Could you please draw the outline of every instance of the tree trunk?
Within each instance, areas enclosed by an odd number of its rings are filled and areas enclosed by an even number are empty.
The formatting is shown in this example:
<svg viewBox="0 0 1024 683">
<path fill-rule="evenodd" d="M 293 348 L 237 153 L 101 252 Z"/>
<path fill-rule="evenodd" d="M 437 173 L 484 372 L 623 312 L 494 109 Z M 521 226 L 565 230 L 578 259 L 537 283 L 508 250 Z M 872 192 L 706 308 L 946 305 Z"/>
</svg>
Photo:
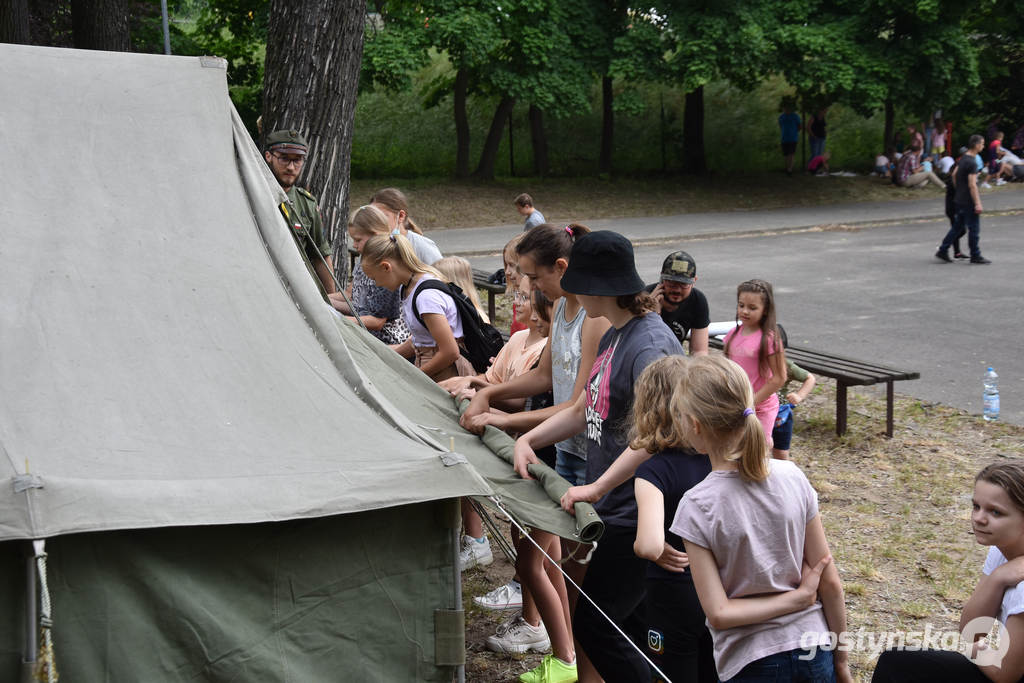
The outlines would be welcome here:
<svg viewBox="0 0 1024 683">
<path fill-rule="evenodd" d="M 612 77 L 607 75 L 602 78 L 602 124 L 598 170 L 600 174 L 610 175 L 612 170 L 612 156 L 614 133 L 614 123 Z"/>
<path fill-rule="evenodd" d="M 545 177 L 549 170 L 548 147 L 543 117 L 543 111 L 536 106 L 531 104 L 529 108 L 529 117 L 534 166 L 534 174 L 539 177 Z"/>
<path fill-rule="evenodd" d="M 126 52 L 130 50 L 129 13 L 127 0 L 71 0 L 72 24 L 72 33 L 75 48 Z"/>
<path fill-rule="evenodd" d="M 886 98 L 884 105 L 884 116 L 883 149 L 888 157 L 892 156 L 891 152 L 895 150 L 894 129 L 894 104 L 891 95 Z"/>
<path fill-rule="evenodd" d="M 366 0 L 272 0 L 268 30 L 263 105 L 264 135 L 283 128 L 297 128 L 306 138 L 310 147 L 300 184 L 318 198 L 327 237 L 333 245 L 335 271 L 340 282 L 345 284 L 348 272 L 347 237 L 351 154 L 356 98 L 361 64 Z"/>
<path fill-rule="evenodd" d="M 497 106 L 483 147 L 478 165 L 473 175 L 478 179 L 487 180 L 493 180 L 497 152 L 499 147 L 505 124 L 515 104 L 515 99 L 510 97 L 503 97 Z"/>
<path fill-rule="evenodd" d="M 27 0 L 0 0 L 0 42 L 16 44 L 30 44 L 29 15 Z"/>
<path fill-rule="evenodd" d="M 704 142 L 704 111 L 703 92 L 704 86 L 700 86 L 692 91 L 686 93 L 683 128 L 683 169 L 685 173 L 694 174 L 705 174 L 707 170 Z"/>
<path fill-rule="evenodd" d="M 469 176 L 470 131 L 466 109 L 467 94 L 469 77 L 469 70 L 465 66 L 457 70 L 454 88 L 454 114 L 456 133 L 456 177 L 461 179 Z"/>
</svg>

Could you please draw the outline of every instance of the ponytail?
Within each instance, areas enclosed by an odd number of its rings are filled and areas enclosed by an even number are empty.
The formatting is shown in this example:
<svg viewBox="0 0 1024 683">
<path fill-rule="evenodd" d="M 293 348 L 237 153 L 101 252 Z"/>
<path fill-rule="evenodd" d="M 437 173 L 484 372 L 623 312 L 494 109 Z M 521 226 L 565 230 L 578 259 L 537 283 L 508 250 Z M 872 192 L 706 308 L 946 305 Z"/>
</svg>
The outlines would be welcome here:
<svg viewBox="0 0 1024 683">
<path fill-rule="evenodd" d="M 532 260 L 539 265 L 552 268 L 558 259 L 569 259 L 573 245 L 577 239 L 590 232 L 589 228 L 583 225 L 574 223 L 562 227 L 545 223 L 532 228 L 515 246 L 516 253 L 520 255 L 529 254 Z"/>
<path fill-rule="evenodd" d="M 374 193 L 369 203 L 374 204 L 378 204 L 385 207 L 397 215 L 400 211 L 404 211 L 406 216 L 403 226 L 405 229 L 421 235 L 423 234 L 422 230 L 415 224 L 409 215 L 408 205 L 408 201 L 404 193 L 396 188 L 384 188 Z"/>
<path fill-rule="evenodd" d="M 685 419 L 691 417 L 698 423 L 708 439 L 727 460 L 738 461 L 738 472 L 745 481 L 764 481 L 769 473 L 767 439 L 753 408 L 753 393 L 749 379 L 739 365 L 723 356 L 700 356 L 690 360 L 687 380 L 673 398 L 673 412 Z"/>
<path fill-rule="evenodd" d="M 362 258 L 364 262 L 378 265 L 385 260 L 400 263 L 414 273 L 428 274 L 444 281 L 444 276 L 434 268 L 423 263 L 416 255 L 408 239 L 402 235 L 378 234 L 370 238 L 363 247 Z"/>
</svg>

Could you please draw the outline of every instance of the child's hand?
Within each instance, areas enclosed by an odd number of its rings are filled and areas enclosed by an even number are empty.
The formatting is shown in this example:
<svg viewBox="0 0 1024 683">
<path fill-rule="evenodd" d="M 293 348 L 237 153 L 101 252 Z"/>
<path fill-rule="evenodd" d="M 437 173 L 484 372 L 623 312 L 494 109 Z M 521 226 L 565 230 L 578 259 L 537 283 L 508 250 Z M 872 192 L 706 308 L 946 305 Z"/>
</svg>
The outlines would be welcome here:
<svg viewBox="0 0 1024 683">
<path fill-rule="evenodd" d="M 592 484 L 590 485 L 576 486 L 570 487 L 562 497 L 560 502 L 563 509 L 571 514 L 575 515 L 575 504 L 578 502 L 593 502 L 600 497 L 599 493 Z"/>
<path fill-rule="evenodd" d="M 798 405 L 802 402 L 803 398 L 796 392 L 791 392 L 787 394 L 786 398 L 789 403 L 794 406 Z"/>
<path fill-rule="evenodd" d="M 806 606 L 810 606 L 814 604 L 817 599 L 817 589 L 823 572 L 828 565 L 832 560 L 831 555 L 826 555 L 813 567 L 809 566 L 805 561 L 803 568 L 800 584 L 797 589 L 806 600 Z"/>
<path fill-rule="evenodd" d="M 525 437 L 521 437 L 515 441 L 514 452 L 514 469 L 521 477 L 528 480 L 533 478 L 528 471 L 528 464 L 535 464 L 540 462 L 532 447 L 527 441 Z"/>
<path fill-rule="evenodd" d="M 683 572 L 689 565 L 688 555 L 684 552 L 678 550 L 665 542 L 663 552 L 655 562 L 659 566 L 668 571 L 679 573 Z"/>
<path fill-rule="evenodd" d="M 475 389 L 467 387 L 458 392 L 455 396 L 458 401 L 471 399 L 476 393 Z"/>
<path fill-rule="evenodd" d="M 1024 555 L 1013 559 L 998 567 L 992 572 L 992 577 L 998 580 L 999 583 L 1007 587 L 1015 586 L 1024 580 Z"/>
</svg>

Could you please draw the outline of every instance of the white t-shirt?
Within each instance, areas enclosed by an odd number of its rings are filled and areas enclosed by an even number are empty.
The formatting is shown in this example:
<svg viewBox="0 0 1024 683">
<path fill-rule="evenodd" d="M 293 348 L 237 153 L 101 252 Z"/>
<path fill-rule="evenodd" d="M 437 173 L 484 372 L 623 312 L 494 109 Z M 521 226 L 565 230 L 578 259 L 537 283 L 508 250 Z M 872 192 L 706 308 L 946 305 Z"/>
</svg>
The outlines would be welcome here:
<svg viewBox="0 0 1024 683">
<path fill-rule="evenodd" d="M 687 491 L 680 502 L 670 530 L 685 540 L 710 550 L 715 558 L 727 597 L 734 598 L 793 590 L 800 584 L 807 524 L 818 514 L 817 495 L 804 474 L 792 461 L 769 460 L 770 475 L 762 482 L 743 481 L 737 471 L 713 471 L 699 484 Z M 731 679 L 747 664 L 770 655 L 809 646 L 804 634 L 819 633 L 818 645 L 828 642 L 828 628 L 820 602 L 810 607 L 760 623 L 720 630 L 708 626 L 713 638 L 715 663 L 721 680 Z"/>
<path fill-rule="evenodd" d="M 422 276 L 415 286 L 413 293 L 402 300 L 402 313 L 411 332 L 412 343 L 416 347 L 433 347 L 438 345 L 426 327 L 417 320 L 412 307 L 413 299 L 415 298 L 420 316 L 430 313 L 440 314 L 445 316 L 455 338 L 458 339 L 464 337 L 462 326 L 454 300 L 446 293 L 433 289 L 428 289 L 420 293 L 420 288 L 425 281 L 439 279 L 432 276 Z"/>
<path fill-rule="evenodd" d="M 1003 156 L 998 160 L 1001 162 L 1010 162 L 1013 166 L 1024 164 L 1021 159 L 1017 155 L 1010 151 L 1004 148 L 1000 148 L 1004 152 Z"/>
<path fill-rule="evenodd" d="M 416 256 L 426 265 L 431 265 L 442 258 L 442 254 L 434 241 L 427 237 L 414 232 L 410 230 L 406 234 Z"/>
<path fill-rule="evenodd" d="M 875 167 L 888 167 L 889 161 L 887 157 L 883 155 L 878 155 L 875 160 Z"/>
<path fill-rule="evenodd" d="M 1008 617 L 1017 614 L 1024 613 L 1024 581 L 1013 587 L 1006 589 L 1003 596 L 998 617 L 999 621 L 1005 624 Z M 983 567 L 983 573 L 988 576 L 997 568 L 1008 561 L 997 547 L 991 546 Z"/>
<path fill-rule="evenodd" d="M 950 170 L 956 162 L 952 157 L 947 155 L 940 158 L 938 162 L 940 172 L 944 175 L 948 174 Z"/>
</svg>

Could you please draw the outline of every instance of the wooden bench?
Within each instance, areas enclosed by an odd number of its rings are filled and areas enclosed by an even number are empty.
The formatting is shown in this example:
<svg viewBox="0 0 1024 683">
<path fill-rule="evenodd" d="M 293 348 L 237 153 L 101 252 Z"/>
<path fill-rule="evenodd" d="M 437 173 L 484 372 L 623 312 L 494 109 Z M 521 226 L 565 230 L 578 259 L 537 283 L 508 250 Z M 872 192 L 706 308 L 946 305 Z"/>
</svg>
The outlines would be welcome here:
<svg viewBox="0 0 1024 683">
<path fill-rule="evenodd" d="M 473 268 L 473 278 L 475 286 L 486 291 L 488 300 L 487 304 L 488 316 L 493 323 L 495 317 L 495 294 L 503 294 L 506 290 L 506 284 L 496 284 L 489 282 L 489 278 L 492 274 L 479 269 Z"/>
<path fill-rule="evenodd" d="M 847 430 L 847 387 L 852 386 L 865 386 L 882 382 L 886 382 L 886 437 L 893 437 L 894 382 L 900 380 L 911 380 L 920 378 L 919 372 L 901 370 L 869 361 L 864 361 L 812 349 L 799 347 L 788 347 L 785 352 L 787 358 L 810 373 L 835 379 L 837 383 L 836 408 L 836 434 L 842 436 Z M 710 345 L 719 349 L 723 348 L 722 339 L 716 337 L 710 340 Z"/>
</svg>

